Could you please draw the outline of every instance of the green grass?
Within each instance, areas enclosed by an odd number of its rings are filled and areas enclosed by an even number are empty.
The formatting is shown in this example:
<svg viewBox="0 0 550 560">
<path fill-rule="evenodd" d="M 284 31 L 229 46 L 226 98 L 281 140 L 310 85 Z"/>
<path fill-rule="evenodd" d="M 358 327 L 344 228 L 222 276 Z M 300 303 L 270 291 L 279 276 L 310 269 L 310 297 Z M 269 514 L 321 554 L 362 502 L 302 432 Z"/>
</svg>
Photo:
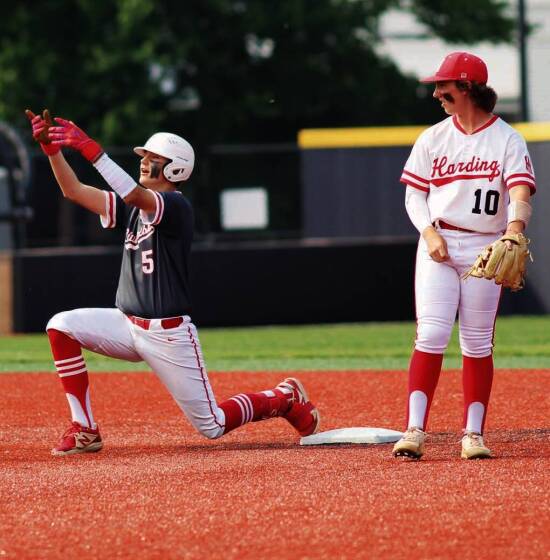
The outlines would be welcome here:
<svg viewBox="0 0 550 560">
<path fill-rule="evenodd" d="M 208 371 L 318 370 L 373 369 L 407 369 L 416 327 L 412 322 L 398 323 L 378 323 L 210 329 L 199 329 L 200 336 Z M 495 341 L 495 363 L 498 368 L 550 368 L 550 316 L 506 317 L 498 320 Z M 0 339 L 0 371 L 54 371 L 46 335 L 17 335 Z M 110 359 L 86 351 L 86 357 L 90 371 L 129 370 L 148 370 L 149 366 Z M 456 327 L 445 358 L 444 368 L 456 368 L 460 366 L 460 353 Z"/>
</svg>

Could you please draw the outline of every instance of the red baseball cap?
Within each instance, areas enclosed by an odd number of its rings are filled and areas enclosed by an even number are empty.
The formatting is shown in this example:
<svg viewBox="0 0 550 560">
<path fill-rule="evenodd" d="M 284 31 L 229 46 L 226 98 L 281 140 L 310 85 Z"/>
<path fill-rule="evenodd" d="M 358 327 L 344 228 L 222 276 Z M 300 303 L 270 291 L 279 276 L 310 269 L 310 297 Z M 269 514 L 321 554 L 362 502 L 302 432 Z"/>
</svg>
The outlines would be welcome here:
<svg viewBox="0 0 550 560">
<path fill-rule="evenodd" d="M 436 74 L 420 80 L 421 82 L 426 83 L 441 81 L 446 81 L 465 80 L 477 82 L 481 84 L 486 84 L 488 79 L 488 71 L 485 62 L 480 58 L 468 52 L 453 52 L 446 56 Z"/>
</svg>

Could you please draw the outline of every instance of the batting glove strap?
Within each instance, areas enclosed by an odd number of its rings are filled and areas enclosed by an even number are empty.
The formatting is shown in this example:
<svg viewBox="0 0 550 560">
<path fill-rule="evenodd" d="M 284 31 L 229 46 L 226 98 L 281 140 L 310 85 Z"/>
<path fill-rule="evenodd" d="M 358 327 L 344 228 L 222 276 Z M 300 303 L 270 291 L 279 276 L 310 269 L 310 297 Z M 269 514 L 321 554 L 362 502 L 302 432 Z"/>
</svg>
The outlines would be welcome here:
<svg viewBox="0 0 550 560">
<path fill-rule="evenodd" d="M 55 121 L 61 126 L 50 126 L 48 132 L 48 136 L 54 145 L 70 147 L 80 152 L 82 156 L 92 163 L 95 163 L 104 152 L 100 144 L 91 138 L 73 122 L 56 116 Z"/>
<path fill-rule="evenodd" d="M 137 186 L 136 181 L 125 171 L 117 164 L 109 158 L 108 154 L 104 153 L 93 164 L 96 169 L 112 189 L 123 199 L 131 193 Z"/>
<path fill-rule="evenodd" d="M 79 148 L 80 153 L 89 161 L 95 164 L 100 158 L 103 153 L 104 153 L 102 148 L 99 143 L 91 139 L 88 139 L 81 144 Z"/>
<path fill-rule="evenodd" d="M 60 147 L 52 144 L 48 144 L 40 143 L 40 146 L 44 154 L 48 156 L 52 156 L 60 152 Z"/>
</svg>

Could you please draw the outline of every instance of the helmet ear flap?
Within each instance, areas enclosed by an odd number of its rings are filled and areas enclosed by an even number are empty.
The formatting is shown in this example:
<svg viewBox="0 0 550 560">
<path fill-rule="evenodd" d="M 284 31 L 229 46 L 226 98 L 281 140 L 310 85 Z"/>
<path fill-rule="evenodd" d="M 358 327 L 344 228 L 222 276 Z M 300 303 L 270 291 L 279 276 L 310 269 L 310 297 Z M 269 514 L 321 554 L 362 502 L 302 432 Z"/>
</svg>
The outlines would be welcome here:
<svg viewBox="0 0 550 560">
<path fill-rule="evenodd" d="M 163 174 L 166 179 L 171 182 L 178 182 L 183 181 L 188 179 L 191 174 L 192 168 L 190 169 L 177 164 L 173 162 L 168 162 L 163 169 Z"/>
</svg>

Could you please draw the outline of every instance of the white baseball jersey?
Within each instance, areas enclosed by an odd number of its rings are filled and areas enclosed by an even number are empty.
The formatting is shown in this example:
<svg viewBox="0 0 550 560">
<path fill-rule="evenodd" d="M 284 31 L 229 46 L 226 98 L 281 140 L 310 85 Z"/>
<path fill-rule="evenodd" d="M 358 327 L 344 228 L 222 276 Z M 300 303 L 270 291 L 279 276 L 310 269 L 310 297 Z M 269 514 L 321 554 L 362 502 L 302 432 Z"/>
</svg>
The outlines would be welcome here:
<svg viewBox="0 0 550 560">
<path fill-rule="evenodd" d="M 416 141 L 404 168 L 400 181 L 428 193 L 427 200 L 431 222 L 441 220 L 455 226 L 482 233 L 496 233 L 505 231 L 507 224 L 508 189 L 518 185 L 528 185 L 532 193 L 536 190 L 535 175 L 525 141 L 519 133 L 497 116 L 471 134 L 467 134 L 454 115 L 424 131 Z"/>
</svg>

